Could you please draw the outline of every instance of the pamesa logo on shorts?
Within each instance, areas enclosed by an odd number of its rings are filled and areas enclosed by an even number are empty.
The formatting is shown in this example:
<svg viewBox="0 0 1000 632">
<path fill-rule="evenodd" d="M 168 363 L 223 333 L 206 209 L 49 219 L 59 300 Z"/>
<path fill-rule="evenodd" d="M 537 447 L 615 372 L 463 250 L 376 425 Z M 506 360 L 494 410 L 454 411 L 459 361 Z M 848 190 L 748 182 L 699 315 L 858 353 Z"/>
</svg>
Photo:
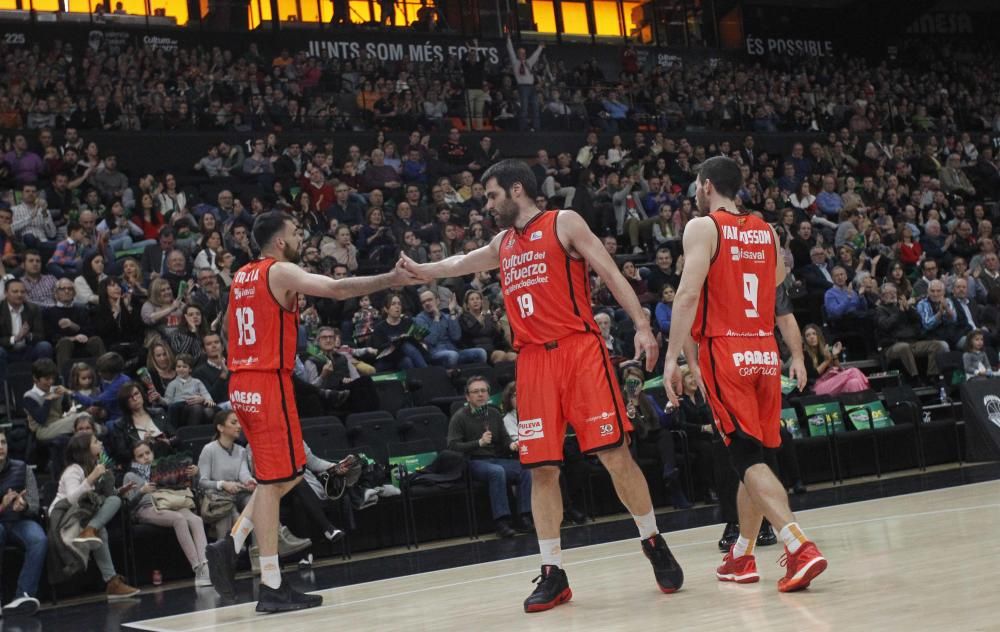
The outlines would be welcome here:
<svg viewBox="0 0 1000 632">
<path fill-rule="evenodd" d="M 230 401 L 235 404 L 238 403 L 248 405 L 260 405 L 262 402 L 262 397 L 260 393 L 256 392 L 236 391 L 232 391 L 230 394 Z"/>
</svg>

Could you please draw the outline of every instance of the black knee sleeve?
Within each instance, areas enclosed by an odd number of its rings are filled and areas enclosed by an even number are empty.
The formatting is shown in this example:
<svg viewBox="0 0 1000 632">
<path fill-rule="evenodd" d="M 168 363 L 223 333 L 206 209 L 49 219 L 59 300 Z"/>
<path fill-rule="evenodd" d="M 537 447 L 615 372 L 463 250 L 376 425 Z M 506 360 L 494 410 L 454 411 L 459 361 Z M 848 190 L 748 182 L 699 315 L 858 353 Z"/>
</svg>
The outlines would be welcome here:
<svg viewBox="0 0 1000 632">
<path fill-rule="evenodd" d="M 728 449 L 731 461 L 741 481 L 743 480 L 747 470 L 754 465 L 769 462 L 766 453 L 771 453 L 771 459 L 774 459 L 774 450 L 765 450 L 761 444 L 755 440 L 734 433 L 730 438 Z"/>
</svg>

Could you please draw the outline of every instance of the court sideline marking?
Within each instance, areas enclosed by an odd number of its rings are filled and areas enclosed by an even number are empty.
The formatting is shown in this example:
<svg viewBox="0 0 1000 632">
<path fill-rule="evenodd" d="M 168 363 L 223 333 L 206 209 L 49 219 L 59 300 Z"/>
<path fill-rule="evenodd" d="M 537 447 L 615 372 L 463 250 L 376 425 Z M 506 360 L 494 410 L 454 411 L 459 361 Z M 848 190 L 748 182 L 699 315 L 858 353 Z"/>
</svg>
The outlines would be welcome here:
<svg viewBox="0 0 1000 632">
<path fill-rule="evenodd" d="M 414 589 L 401 592 L 392 592 L 285 614 L 290 616 L 307 614 L 316 623 L 328 620 L 323 618 L 315 619 L 316 612 L 391 598 L 395 598 L 475 583 L 496 580 L 521 575 L 536 573 L 534 569 L 498 574 L 445 584 Z M 1000 503 L 986 504 L 918 512 L 895 514 L 877 518 L 871 518 L 808 526 L 808 530 L 812 531 L 918 517 L 987 509 L 1000 507 Z M 877 499 L 870 499 L 801 511 L 800 514 L 861 504 L 956 489 L 956 486 Z M 178 628 L 164 628 L 151 624 L 155 621 L 197 614 L 197 612 L 160 617 L 143 622 L 127 623 L 122 626 L 150 632 L 177 632 Z M 617 558 L 640 555 L 640 550 L 564 563 L 566 567 L 578 566 Z M 246 624 L 246 619 L 237 621 L 223 622 L 205 626 L 185 628 L 185 632 L 196 632 Z M 322 589 L 314 592 L 322 592 L 408 578 L 414 575 L 404 575 L 360 584 Z M 716 543 L 714 539 L 675 545 L 670 548 L 675 550 Z M 636 539 L 630 538 L 569 549 L 576 550 L 618 544 Z M 233 608 L 245 608 L 252 604 L 244 603 L 199 612 L 205 613 Z M 467 566 L 479 566 L 511 561 L 514 557 Z M 456 570 L 462 566 L 414 574 L 421 575 Z M 995 480 L 958 486 L 963 488 L 975 485 L 996 484 Z M 707 528 L 703 526 L 670 532 L 674 534 Z"/>
</svg>

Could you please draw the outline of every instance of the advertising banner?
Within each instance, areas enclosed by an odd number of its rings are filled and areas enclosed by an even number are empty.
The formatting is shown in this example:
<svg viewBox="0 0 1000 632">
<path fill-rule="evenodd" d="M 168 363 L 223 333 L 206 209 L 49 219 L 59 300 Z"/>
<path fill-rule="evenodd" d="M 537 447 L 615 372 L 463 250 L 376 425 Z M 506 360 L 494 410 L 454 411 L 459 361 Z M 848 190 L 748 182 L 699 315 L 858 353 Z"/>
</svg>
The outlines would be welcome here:
<svg viewBox="0 0 1000 632">
<path fill-rule="evenodd" d="M 963 417 L 965 424 L 966 450 L 969 461 L 1000 460 L 1000 377 L 989 379 L 974 379 L 961 385 L 961 399 L 963 406 Z"/>
</svg>

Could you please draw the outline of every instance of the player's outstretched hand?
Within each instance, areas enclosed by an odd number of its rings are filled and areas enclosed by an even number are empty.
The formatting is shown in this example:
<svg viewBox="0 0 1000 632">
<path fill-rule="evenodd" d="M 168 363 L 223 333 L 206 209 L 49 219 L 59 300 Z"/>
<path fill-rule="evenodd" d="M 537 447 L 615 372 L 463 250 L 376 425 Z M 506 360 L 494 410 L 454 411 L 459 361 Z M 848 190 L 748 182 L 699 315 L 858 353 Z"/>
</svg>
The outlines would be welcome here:
<svg viewBox="0 0 1000 632">
<path fill-rule="evenodd" d="M 682 391 L 682 386 L 678 388 L 680 373 L 676 360 L 668 360 L 664 363 L 663 384 L 664 388 L 669 401 L 672 407 L 677 407 L 679 404 L 678 391 Z"/>
<path fill-rule="evenodd" d="M 634 340 L 635 355 L 634 360 L 639 361 L 645 355 L 645 371 L 652 371 L 659 357 L 659 347 L 655 337 L 649 327 L 645 327 L 637 330 Z"/>
</svg>

